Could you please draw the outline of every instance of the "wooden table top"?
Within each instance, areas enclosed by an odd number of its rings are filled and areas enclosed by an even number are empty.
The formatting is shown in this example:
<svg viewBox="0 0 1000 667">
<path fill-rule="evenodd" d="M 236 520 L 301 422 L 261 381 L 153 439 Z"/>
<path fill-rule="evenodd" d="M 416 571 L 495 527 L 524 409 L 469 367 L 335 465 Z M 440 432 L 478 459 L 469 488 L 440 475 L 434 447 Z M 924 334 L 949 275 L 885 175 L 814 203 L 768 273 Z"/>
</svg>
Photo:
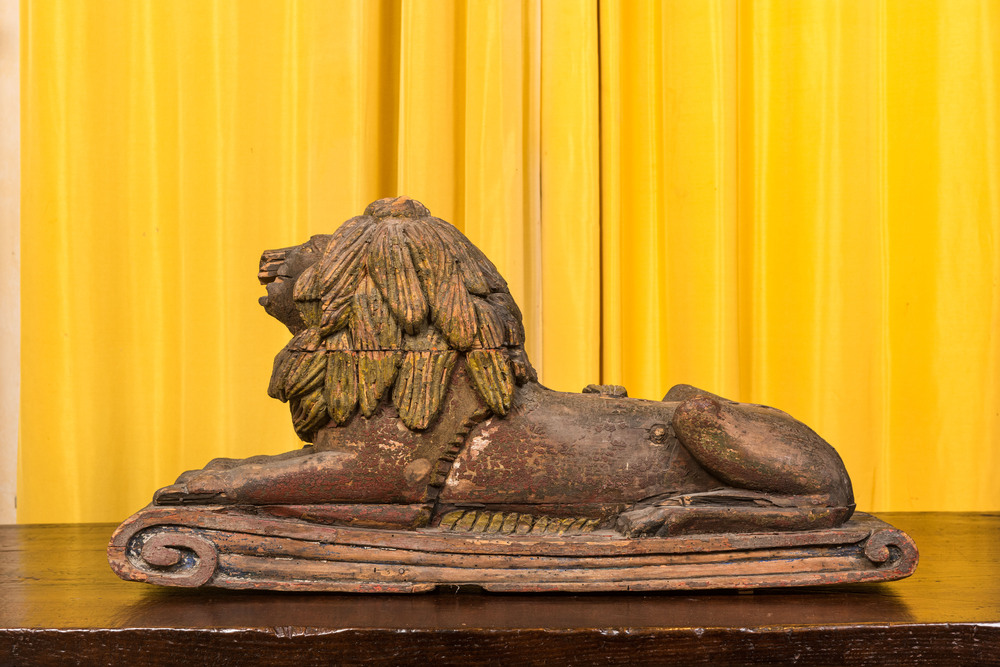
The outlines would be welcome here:
<svg viewBox="0 0 1000 667">
<path fill-rule="evenodd" d="M 219 664 L 309 664 L 313 662 L 368 662 L 380 664 L 433 660 L 438 663 L 655 662 L 679 658 L 687 664 L 758 662 L 811 664 L 932 661 L 1000 665 L 1000 514 L 928 513 L 882 513 L 879 517 L 910 534 L 920 550 L 920 563 L 913 577 L 899 582 L 756 591 L 752 594 L 729 592 L 637 594 L 493 594 L 454 590 L 412 595 L 358 595 L 169 589 L 121 581 L 109 571 L 105 551 L 112 524 L 0 526 L 0 664 L 50 661 L 117 662 L 127 654 L 131 663 L 213 660 Z"/>
</svg>

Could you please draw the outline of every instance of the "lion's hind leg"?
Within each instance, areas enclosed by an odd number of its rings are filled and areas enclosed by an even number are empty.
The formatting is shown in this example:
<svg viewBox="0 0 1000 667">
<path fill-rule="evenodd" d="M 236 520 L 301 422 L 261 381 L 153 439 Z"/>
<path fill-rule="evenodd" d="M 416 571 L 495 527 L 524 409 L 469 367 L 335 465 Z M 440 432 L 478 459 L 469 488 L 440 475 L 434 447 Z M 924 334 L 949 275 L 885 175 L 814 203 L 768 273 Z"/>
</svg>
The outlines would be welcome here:
<svg viewBox="0 0 1000 667">
<path fill-rule="evenodd" d="M 737 533 L 809 530 L 834 527 L 846 521 L 853 511 L 853 506 L 831 506 L 826 495 L 804 496 L 791 496 L 730 488 L 719 488 L 711 491 L 678 495 L 660 499 L 651 499 L 637 505 L 618 516 L 615 529 L 628 537 L 649 536 L 662 537 L 698 533 Z"/>
<path fill-rule="evenodd" d="M 849 478 L 840 457 L 833 448 L 809 428 L 782 411 L 759 405 L 736 403 L 686 385 L 677 385 L 663 400 L 679 402 L 672 420 L 673 429 L 679 440 L 702 467 L 725 486 L 711 491 L 653 499 L 638 505 L 621 515 L 617 528 L 627 534 L 675 534 L 691 532 L 740 532 L 776 530 L 801 530 L 835 526 L 847 520 L 853 510 L 853 495 Z"/>
<path fill-rule="evenodd" d="M 831 505 L 846 505 L 853 503 L 851 483 L 841 459 L 834 449 L 812 430 L 783 411 L 759 405 L 736 403 L 701 394 L 679 403 L 672 420 L 672 425 L 679 440 L 702 466 L 723 483 L 734 488 L 787 496 L 827 496 Z"/>
</svg>

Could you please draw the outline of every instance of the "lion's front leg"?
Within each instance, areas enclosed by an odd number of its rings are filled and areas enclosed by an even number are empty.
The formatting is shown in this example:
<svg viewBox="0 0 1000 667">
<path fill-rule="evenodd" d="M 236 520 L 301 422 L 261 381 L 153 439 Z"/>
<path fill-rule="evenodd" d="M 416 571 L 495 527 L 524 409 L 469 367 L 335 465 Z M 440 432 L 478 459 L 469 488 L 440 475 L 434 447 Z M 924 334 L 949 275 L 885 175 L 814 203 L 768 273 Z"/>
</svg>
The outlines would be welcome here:
<svg viewBox="0 0 1000 667">
<path fill-rule="evenodd" d="M 299 449 L 275 455 L 257 455 L 242 459 L 221 457 L 213 459 L 201 469 L 188 470 L 181 474 L 173 484 L 158 490 L 154 495 L 154 504 L 207 504 L 227 501 L 226 487 L 227 481 L 234 476 L 225 473 L 232 470 L 254 465 L 260 466 L 282 461 L 292 460 L 313 454 L 315 450 L 312 445 L 307 445 Z"/>
<path fill-rule="evenodd" d="M 203 468 L 185 471 L 176 479 L 175 484 L 180 484 L 185 482 L 193 476 L 206 471 L 216 471 L 227 470 L 242 465 L 256 463 L 265 463 L 271 461 L 282 460 L 310 454 L 314 452 L 314 447 L 310 444 L 298 449 L 275 455 L 257 455 L 245 458 L 235 458 L 219 457 L 211 460 Z"/>
</svg>

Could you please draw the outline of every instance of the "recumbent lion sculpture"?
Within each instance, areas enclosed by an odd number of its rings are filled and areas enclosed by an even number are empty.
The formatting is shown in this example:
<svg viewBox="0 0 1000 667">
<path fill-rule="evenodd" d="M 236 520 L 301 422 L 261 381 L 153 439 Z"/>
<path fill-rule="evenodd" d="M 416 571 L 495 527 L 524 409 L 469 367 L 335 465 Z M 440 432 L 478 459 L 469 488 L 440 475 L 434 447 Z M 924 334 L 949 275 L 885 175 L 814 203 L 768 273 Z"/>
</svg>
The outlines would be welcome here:
<svg viewBox="0 0 1000 667">
<path fill-rule="evenodd" d="M 497 590 L 633 590 L 686 587 L 739 587 L 900 578 L 916 566 L 880 544 L 910 539 L 866 514 L 849 521 L 855 507 L 850 479 L 837 452 L 808 427 L 778 409 L 731 401 L 684 384 L 673 387 L 661 401 L 630 399 L 619 385 L 591 385 L 578 395 L 542 387 L 525 352 L 521 313 L 494 265 L 460 231 L 411 198 L 380 199 L 329 235 L 318 235 L 299 246 L 264 252 L 258 277 L 268 290 L 261 305 L 288 328 L 293 337 L 275 359 L 268 394 L 290 405 L 293 427 L 306 446 L 280 455 L 214 460 L 155 493 L 153 504 L 121 525 L 108 551 L 114 569 L 125 578 L 169 584 L 326 590 L 423 590 L 441 583 L 475 583 Z M 809 561 L 783 578 L 744 565 L 751 547 L 789 548 L 808 543 L 820 551 L 787 553 L 781 562 Z M 715 554 L 710 576 L 685 570 L 689 553 Z M 211 565 L 192 567 L 179 555 L 187 549 Z M 857 545 L 849 558 L 836 549 L 846 541 Z M 282 561 L 246 561 L 265 552 Z M 846 564 L 830 566 L 834 551 Z M 555 560 L 539 571 L 542 556 Z M 357 563 L 376 563 L 370 572 Z"/>
</svg>

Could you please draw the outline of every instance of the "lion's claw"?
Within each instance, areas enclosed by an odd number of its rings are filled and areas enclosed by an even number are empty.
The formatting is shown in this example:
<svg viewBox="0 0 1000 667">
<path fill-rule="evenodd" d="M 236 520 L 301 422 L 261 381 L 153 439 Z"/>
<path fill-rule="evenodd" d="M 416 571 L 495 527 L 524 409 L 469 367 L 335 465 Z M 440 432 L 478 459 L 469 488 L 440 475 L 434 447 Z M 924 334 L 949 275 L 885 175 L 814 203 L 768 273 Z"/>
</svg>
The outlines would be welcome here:
<svg viewBox="0 0 1000 667">
<path fill-rule="evenodd" d="M 186 480 L 160 489 L 154 494 L 153 502 L 157 505 L 221 504 L 229 504 L 234 502 L 226 492 L 223 480 L 216 475 L 210 473 L 193 475 Z"/>
</svg>

